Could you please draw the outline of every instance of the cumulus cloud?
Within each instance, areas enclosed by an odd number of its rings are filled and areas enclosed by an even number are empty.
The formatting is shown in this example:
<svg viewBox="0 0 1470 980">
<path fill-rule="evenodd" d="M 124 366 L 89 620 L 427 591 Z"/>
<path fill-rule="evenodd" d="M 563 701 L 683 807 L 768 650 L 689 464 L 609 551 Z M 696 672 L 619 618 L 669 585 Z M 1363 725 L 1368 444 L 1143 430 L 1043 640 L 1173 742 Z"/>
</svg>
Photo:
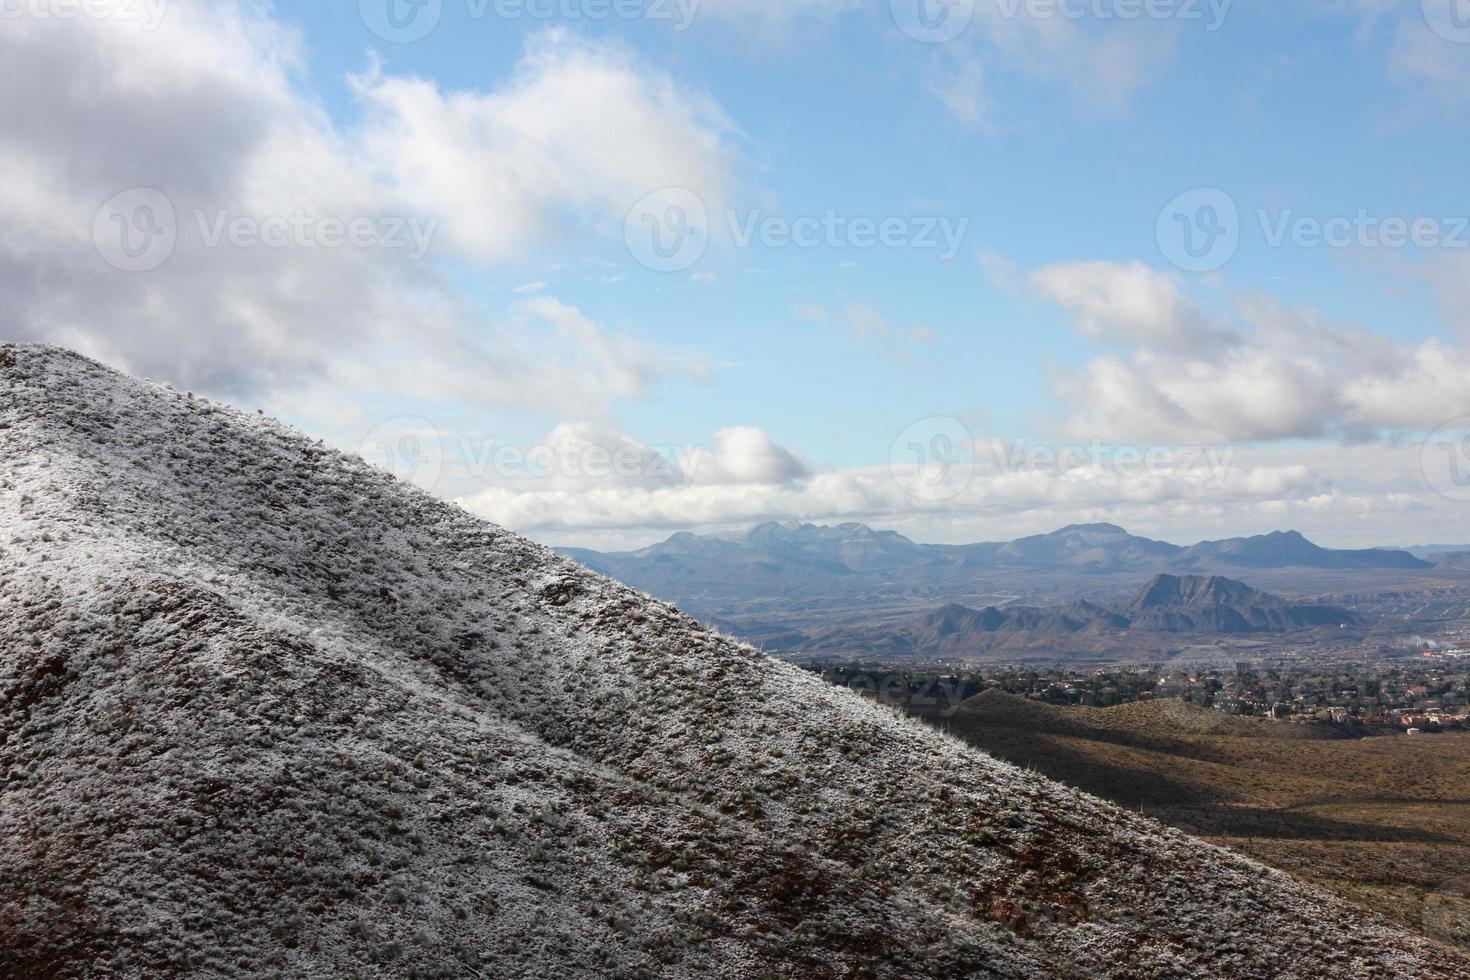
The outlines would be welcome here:
<svg viewBox="0 0 1470 980">
<path fill-rule="evenodd" d="M 457 498 L 465 507 L 492 520 L 561 543 L 611 547 L 638 546 L 680 529 L 719 530 L 768 520 L 857 521 L 898 529 L 921 540 L 958 542 L 1005 539 L 1077 522 L 1106 520 L 1180 542 L 1289 527 L 1327 532 L 1333 542 L 1365 546 L 1432 538 L 1457 515 L 1458 501 L 1425 493 L 1420 444 L 1390 443 L 1356 446 L 1350 453 L 1331 445 L 1208 451 L 1200 447 L 1164 446 L 1018 444 L 982 439 L 964 453 L 966 473 L 953 495 L 937 500 L 915 499 L 902 475 L 885 466 L 795 472 L 775 483 L 776 472 L 764 472 L 751 482 L 714 482 L 672 478 L 636 484 L 614 476 L 552 487 L 502 484 L 467 490 Z"/>
<path fill-rule="evenodd" d="M 490 313 L 454 288 L 435 260 L 446 256 L 488 263 L 572 227 L 612 230 L 631 201 L 660 183 L 724 187 L 720 140 L 728 124 L 708 99 L 680 95 L 671 81 L 614 46 L 576 41 L 557 31 L 535 36 L 505 85 L 493 90 L 456 92 L 371 69 L 353 83 L 365 109 L 362 123 L 343 131 L 295 84 L 304 64 L 295 35 L 248 7 L 180 0 L 154 30 L 118 18 L 17 18 L 0 31 L 0 158 L 8 175 L 0 194 L 0 312 L 12 337 L 60 342 L 138 373 L 232 397 L 330 384 L 365 384 L 572 413 L 640 390 L 666 367 L 684 369 L 554 303 Z M 159 206 L 98 218 L 103 203 L 132 188 L 156 188 L 172 210 L 176 240 L 163 263 L 138 272 L 115 267 L 103 234 L 131 235 L 129 219 L 163 228 Z M 344 245 L 320 234 L 326 223 L 364 222 L 371 237 Z M 237 237 L 235 223 L 284 232 L 280 241 Z M 415 230 L 428 257 L 390 241 L 396 228 L 399 242 Z M 552 348 L 535 350 L 523 338 L 550 334 Z M 613 150 L 584 153 L 590 138 Z"/>
<path fill-rule="evenodd" d="M 1260 294 L 1235 297 L 1236 325 L 1226 326 L 1204 312 L 1170 277 L 1142 265 L 1092 262 L 1046 267 L 1032 274 L 1032 284 L 1071 313 L 1079 334 L 1107 338 L 1128 347 L 1127 354 L 1105 354 L 1059 379 L 1058 391 L 1073 408 L 1067 427 L 1075 436 L 1183 442 L 1227 443 L 1324 437 L 1362 439 L 1390 430 L 1433 430 L 1450 419 L 1470 413 L 1470 352 L 1434 339 L 1407 345 L 1356 327 L 1324 322 L 1311 310 L 1292 310 Z"/>
<path fill-rule="evenodd" d="M 704 485 L 763 485 L 784 484 L 807 477 L 810 471 L 805 461 L 793 450 L 778 444 L 760 428 L 739 426 L 722 429 L 715 433 L 713 451 L 698 459 L 698 465 L 691 475 L 693 482 Z"/>
<path fill-rule="evenodd" d="M 670 488 L 776 485 L 804 479 L 812 473 L 808 464 L 795 450 L 780 444 L 758 427 L 738 426 L 716 430 L 709 446 L 683 445 L 652 446 L 609 423 L 585 420 L 558 423 L 541 441 L 529 446 L 461 436 L 435 454 L 436 458 L 459 461 L 449 476 L 462 488 L 473 488 L 475 481 L 502 484 L 519 492 L 558 493 L 613 489 L 640 491 Z"/>
<path fill-rule="evenodd" d="M 371 116 L 359 137 L 363 155 L 381 167 L 392 190 L 418 209 L 442 218 L 450 245 L 482 260 L 498 260 L 558 227 L 569 216 L 618 221 L 645 194 L 669 186 L 693 188 L 712 206 L 725 193 L 728 176 L 722 140 L 734 127 L 713 100 L 683 91 L 668 75 L 648 69 L 616 46 L 580 41 L 561 29 L 533 36 L 511 80 L 494 92 L 446 91 L 432 81 L 414 77 L 390 77 L 376 71 L 356 79 L 355 88 Z"/>
<path fill-rule="evenodd" d="M 1088 336 L 1194 351 L 1230 339 L 1229 335 L 1216 327 L 1184 297 L 1176 278 L 1139 262 L 1123 265 L 1100 261 L 1051 264 L 1035 270 L 1030 279 L 1041 292 L 1073 314 L 1080 332 Z"/>
<path fill-rule="evenodd" d="M 513 527 L 627 526 L 628 522 L 662 525 L 682 519 L 690 507 L 711 514 L 726 502 L 750 501 L 811 478 L 812 470 L 798 452 L 780 444 L 759 428 L 742 425 L 715 431 L 710 445 L 652 446 L 605 422 L 562 422 L 535 445 L 496 444 L 493 440 L 459 439 L 435 449 L 434 458 L 448 461 L 447 487 L 468 508 Z"/>
</svg>

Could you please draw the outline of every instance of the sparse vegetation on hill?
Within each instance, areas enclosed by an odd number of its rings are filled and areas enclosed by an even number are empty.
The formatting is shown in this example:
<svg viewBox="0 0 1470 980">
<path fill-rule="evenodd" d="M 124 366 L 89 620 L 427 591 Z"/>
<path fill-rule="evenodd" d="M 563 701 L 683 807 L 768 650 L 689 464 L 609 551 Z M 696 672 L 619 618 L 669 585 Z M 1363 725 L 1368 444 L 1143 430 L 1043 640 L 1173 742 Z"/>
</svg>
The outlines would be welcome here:
<svg viewBox="0 0 1470 980">
<path fill-rule="evenodd" d="M 931 717 L 932 723 L 989 752 L 1317 882 L 1441 940 L 1470 947 L 1470 749 L 1470 735 L 1344 737 L 1342 729 L 1235 717 L 1175 700 L 1140 702 L 1099 709 L 1047 705 L 994 690 L 967 700 L 950 718 Z"/>
</svg>

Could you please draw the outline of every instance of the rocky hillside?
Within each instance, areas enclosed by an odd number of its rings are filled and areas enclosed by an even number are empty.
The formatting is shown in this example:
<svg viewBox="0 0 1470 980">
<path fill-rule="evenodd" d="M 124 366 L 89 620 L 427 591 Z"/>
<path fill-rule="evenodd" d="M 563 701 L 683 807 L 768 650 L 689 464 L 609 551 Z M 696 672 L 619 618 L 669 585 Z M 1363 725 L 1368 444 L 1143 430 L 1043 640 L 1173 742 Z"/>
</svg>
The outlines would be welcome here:
<svg viewBox="0 0 1470 980">
<path fill-rule="evenodd" d="M 890 621 L 838 626 L 783 638 L 768 644 L 772 649 L 841 656 L 861 654 L 918 659 L 969 659 L 983 652 L 1041 650 L 1053 656 L 1092 644 L 1101 649 L 1154 649 L 1156 637 L 1184 636 L 1201 639 L 1250 634 L 1280 634 L 1313 629 L 1361 625 L 1362 618 L 1344 608 L 1314 603 L 1292 602 L 1224 577 L 1158 575 L 1140 588 L 1128 602 L 1115 607 L 1084 600 L 1051 607 L 1019 605 L 973 609 L 955 603 Z"/>
<path fill-rule="evenodd" d="M 1010 766 L 700 628 L 681 614 L 263 418 L 122 376 L 59 349 L 0 345 L 0 977 L 68 977 L 1150 977 L 1461 976 L 1470 962 L 1281 874 Z"/>
<path fill-rule="evenodd" d="M 1358 624 L 1359 618 L 1349 610 L 1315 603 L 1290 602 L 1237 581 L 1217 576 L 1185 576 L 1159 575 L 1140 589 L 1120 612 L 1128 618 L 1131 628 L 1167 632 L 1235 634 L 1248 633 L 1278 633 L 1311 628 Z"/>
</svg>

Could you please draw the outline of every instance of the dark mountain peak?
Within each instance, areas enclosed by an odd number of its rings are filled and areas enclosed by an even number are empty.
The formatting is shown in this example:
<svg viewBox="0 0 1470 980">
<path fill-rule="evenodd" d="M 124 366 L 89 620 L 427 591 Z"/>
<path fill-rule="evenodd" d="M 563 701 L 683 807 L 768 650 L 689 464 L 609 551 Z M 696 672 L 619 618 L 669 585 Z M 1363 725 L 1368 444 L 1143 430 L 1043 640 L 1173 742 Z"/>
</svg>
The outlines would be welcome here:
<svg viewBox="0 0 1470 980">
<path fill-rule="evenodd" d="M 920 629 L 931 632 L 934 637 L 940 638 L 978 629 L 994 629 L 997 624 L 1003 620 L 1004 614 L 992 607 L 982 610 L 978 610 L 958 604 L 948 604 L 920 615 L 918 625 Z"/>
<path fill-rule="evenodd" d="M 835 526 L 836 530 L 849 534 L 856 534 L 866 536 L 870 536 L 879 533 L 870 527 L 858 522 L 844 522 Z"/>
<path fill-rule="evenodd" d="M 1120 526 L 1109 523 L 1088 523 L 1086 524 L 1071 524 L 1052 532 L 1048 536 L 1056 537 L 1080 534 L 1120 537 L 1134 537 L 1128 531 Z"/>
<path fill-rule="evenodd" d="M 1304 567 L 1327 568 L 1395 568 L 1403 569 L 1428 568 L 1430 564 L 1404 551 L 1388 549 L 1343 550 L 1322 548 L 1294 529 L 1253 536 L 1202 542 L 1186 550 L 1181 557 L 1179 564 L 1194 567 L 1222 564 L 1255 568 Z"/>
<path fill-rule="evenodd" d="M 775 536 L 784 536 L 796 533 L 812 526 L 793 521 L 782 522 L 778 521 L 767 521 L 754 526 L 742 533 L 738 533 L 734 536 L 746 539 L 757 539 Z"/>
<path fill-rule="evenodd" d="M 993 558 L 1002 565 L 1020 565 L 1040 569 L 1065 567 L 1094 572 L 1099 572 L 1156 567 L 1164 560 L 1182 551 L 1178 546 L 1133 535 L 1117 525 L 1104 523 L 1070 525 L 1049 533 L 1020 538 L 993 548 Z"/>
<path fill-rule="evenodd" d="M 831 525 L 792 521 L 781 522 L 771 521 L 753 527 L 739 536 L 745 540 L 864 539 L 883 539 L 909 541 L 906 537 L 892 530 L 880 531 L 858 522 L 847 522 Z"/>
<path fill-rule="evenodd" d="M 1244 583 L 1220 576 L 1208 576 L 1159 574 L 1144 585 L 1124 607 L 1128 612 L 1139 612 L 1157 608 L 1211 605 L 1223 605 L 1269 601 L 1279 604 L 1281 600 L 1252 588 Z"/>
<path fill-rule="evenodd" d="M 1134 628 L 1163 632 L 1211 632 L 1215 633 L 1284 632 L 1293 630 L 1354 624 L 1359 620 L 1352 612 L 1336 607 L 1289 601 L 1224 576 L 1174 575 L 1160 574 L 1144 585 L 1122 609 Z"/>
</svg>

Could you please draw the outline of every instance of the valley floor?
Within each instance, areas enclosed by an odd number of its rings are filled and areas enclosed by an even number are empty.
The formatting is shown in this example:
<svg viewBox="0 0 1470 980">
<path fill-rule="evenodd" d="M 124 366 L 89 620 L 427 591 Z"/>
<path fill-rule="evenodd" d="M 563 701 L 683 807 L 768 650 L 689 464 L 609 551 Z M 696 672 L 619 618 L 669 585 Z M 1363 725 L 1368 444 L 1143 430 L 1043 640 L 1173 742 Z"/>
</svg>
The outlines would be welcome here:
<svg viewBox="0 0 1470 980">
<path fill-rule="evenodd" d="M 953 717 L 929 721 L 996 756 L 1110 800 L 1314 882 L 1438 940 L 1470 949 L 1470 733 L 1362 738 L 1303 738 L 1303 727 L 1261 719 L 1230 719 L 1178 702 L 1139 703 L 1107 709 L 1051 707 L 992 691 L 967 701 Z"/>
</svg>

